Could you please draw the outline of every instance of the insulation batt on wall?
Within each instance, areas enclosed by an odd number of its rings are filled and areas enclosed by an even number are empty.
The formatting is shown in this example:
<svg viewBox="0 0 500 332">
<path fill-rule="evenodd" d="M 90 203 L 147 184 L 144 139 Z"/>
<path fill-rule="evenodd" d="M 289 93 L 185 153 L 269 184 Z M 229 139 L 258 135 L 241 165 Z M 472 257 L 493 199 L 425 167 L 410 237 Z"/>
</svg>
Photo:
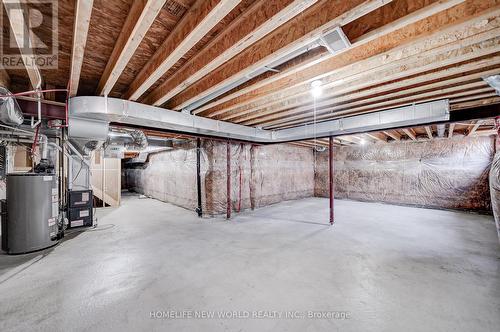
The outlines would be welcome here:
<svg viewBox="0 0 500 332">
<path fill-rule="evenodd" d="M 434 208 L 465 209 L 491 213 L 491 204 L 488 183 L 488 174 L 493 156 L 493 139 L 489 137 L 436 139 L 426 141 L 371 144 L 363 146 L 336 147 L 335 155 L 335 198 L 339 198 L 413 205 Z M 259 146 L 248 144 L 231 144 L 231 203 L 233 211 L 256 208 L 288 200 L 315 196 L 328 197 L 328 152 L 313 152 L 313 149 L 285 144 Z M 154 198 L 181 206 L 195 211 L 197 204 L 196 165 L 196 141 L 187 141 L 173 150 L 151 155 L 148 163 L 142 167 L 126 170 L 126 177 L 129 188 Z M 220 215 L 226 213 L 226 177 L 227 173 L 226 142 L 202 139 L 201 181 L 202 185 L 202 208 L 205 216 Z"/>
<path fill-rule="evenodd" d="M 231 194 L 232 210 L 237 212 L 245 209 L 259 207 L 287 200 L 314 196 L 314 157 L 311 149 L 292 146 L 287 144 L 263 146 L 255 146 L 248 144 L 231 144 Z M 196 170 L 196 143 L 191 141 L 182 146 L 177 146 L 175 150 L 159 153 L 151 156 L 148 163 L 142 168 L 128 169 L 126 173 L 128 186 L 140 193 L 193 210 L 196 208 L 197 201 Z M 202 207 L 205 216 L 225 214 L 227 191 L 226 187 L 227 165 L 227 157 L 226 142 L 203 139 L 202 144 L 201 176 L 202 188 Z"/>
<path fill-rule="evenodd" d="M 498 152 L 498 148 L 500 147 L 500 144 L 497 144 L 497 148 L 497 152 L 494 158 L 490 172 L 490 176 L 489 176 L 491 196 L 492 208 L 494 216 L 497 229 L 498 236 L 500 241 L 500 152 Z"/>
<path fill-rule="evenodd" d="M 437 139 L 414 142 L 410 141 L 385 144 L 371 144 L 353 147 L 336 147 L 335 152 L 335 197 L 366 201 L 373 201 L 426 207 L 473 210 L 490 213 L 491 209 L 488 182 L 488 176 L 494 152 L 494 141 L 492 137 L 478 137 L 474 138 L 458 137 L 451 139 Z M 316 153 L 316 182 L 315 195 L 322 197 L 328 197 L 328 153 Z"/>
</svg>

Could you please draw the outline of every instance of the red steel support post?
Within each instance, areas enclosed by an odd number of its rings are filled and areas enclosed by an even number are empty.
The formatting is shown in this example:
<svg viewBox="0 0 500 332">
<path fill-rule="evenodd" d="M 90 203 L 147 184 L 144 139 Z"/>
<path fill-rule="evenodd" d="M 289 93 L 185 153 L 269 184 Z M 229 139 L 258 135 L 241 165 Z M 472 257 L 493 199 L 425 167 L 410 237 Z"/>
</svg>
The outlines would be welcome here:
<svg viewBox="0 0 500 332">
<path fill-rule="evenodd" d="M 495 128 L 497 131 L 496 146 L 497 152 L 500 147 L 500 116 L 496 116 L 494 121 L 495 123 Z"/>
<path fill-rule="evenodd" d="M 227 219 L 231 219 L 231 153 L 230 144 L 229 140 L 226 144 L 227 154 L 227 212 Z"/>
<path fill-rule="evenodd" d="M 330 224 L 333 225 L 334 223 L 334 150 L 333 137 L 329 137 L 329 189 L 330 211 Z"/>
</svg>

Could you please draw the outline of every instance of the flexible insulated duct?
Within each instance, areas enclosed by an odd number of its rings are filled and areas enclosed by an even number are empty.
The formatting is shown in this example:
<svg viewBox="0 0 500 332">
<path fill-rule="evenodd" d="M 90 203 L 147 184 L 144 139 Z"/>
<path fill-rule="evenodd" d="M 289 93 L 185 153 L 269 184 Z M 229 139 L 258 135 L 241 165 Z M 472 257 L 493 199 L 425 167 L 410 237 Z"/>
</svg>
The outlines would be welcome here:
<svg viewBox="0 0 500 332">
<path fill-rule="evenodd" d="M 139 130 L 130 129 L 122 128 L 110 128 L 106 145 L 113 145 L 117 146 L 122 145 L 126 150 L 133 151 L 140 151 L 145 150 L 148 146 L 148 140 L 146 136 L 143 131 Z"/>
<path fill-rule="evenodd" d="M 22 124 L 24 120 L 24 118 L 19 106 L 15 98 L 13 97 L 8 97 L 12 93 L 4 87 L 0 87 L 0 121 L 8 125 L 14 126 L 18 126 Z"/>
</svg>

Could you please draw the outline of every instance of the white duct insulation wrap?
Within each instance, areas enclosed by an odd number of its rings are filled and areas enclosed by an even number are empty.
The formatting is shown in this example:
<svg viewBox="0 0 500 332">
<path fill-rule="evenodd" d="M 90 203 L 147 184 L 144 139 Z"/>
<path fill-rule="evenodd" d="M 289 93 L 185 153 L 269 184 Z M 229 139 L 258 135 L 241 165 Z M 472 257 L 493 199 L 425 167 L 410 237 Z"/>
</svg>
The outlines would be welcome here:
<svg viewBox="0 0 500 332">
<path fill-rule="evenodd" d="M 24 118 L 19 106 L 15 98 L 11 97 L 0 97 L 0 122 L 12 126 L 18 126 L 22 124 L 24 120 Z M 10 91 L 0 86 L 0 95 L 11 95 Z"/>
<path fill-rule="evenodd" d="M 374 144 L 352 147 L 336 147 L 334 156 L 335 180 L 335 198 L 419 206 L 429 208 L 457 209 L 491 213 L 491 205 L 488 181 L 488 176 L 494 153 L 494 140 L 492 136 L 471 138 L 459 137 L 427 140 L 414 142 L 412 141 Z M 328 152 L 316 153 L 316 196 L 328 197 Z"/>
</svg>

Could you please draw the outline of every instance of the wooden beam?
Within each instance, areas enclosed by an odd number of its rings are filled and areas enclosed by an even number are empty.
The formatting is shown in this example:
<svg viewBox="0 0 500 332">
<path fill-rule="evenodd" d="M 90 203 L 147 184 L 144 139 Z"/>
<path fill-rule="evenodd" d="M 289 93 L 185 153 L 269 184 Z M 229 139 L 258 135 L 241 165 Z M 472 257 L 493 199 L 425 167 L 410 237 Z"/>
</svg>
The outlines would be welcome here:
<svg viewBox="0 0 500 332">
<path fill-rule="evenodd" d="M 223 64 L 230 59 L 280 26 L 318 1 L 319 0 L 259 0 L 237 18 L 195 56 L 185 63 L 182 68 L 151 93 L 145 100 L 145 104 L 161 105 Z"/>
<path fill-rule="evenodd" d="M 365 135 L 374 140 L 383 142 L 387 142 L 386 136 L 382 133 L 378 132 L 371 132 L 369 133 L 365 133 Z"/>
<path fill-rule="evenodd" d="M 450 123 L 448 127 L 448 138 L 452 138 L 454 133 L 455 123 Z"/>
<path fill-rule="evenodd" d="M 495 90 L 490 91 L 492 92 L 485 92 L 487 93 L 477 95 L 454 99 L 452 104 L 450 105 L 450 109 L 454 109 L 456 103 L 460 103 L 464 101 L 477 100 L 477 99 L 488 98 L 493 96 L 497 96 L 497 94 Z"/>
<path fill-rule="evenodd" d="M 498 133 L 498 131 L 494 129 L 482 129 L 480 130 L 476 130 L 476 133 L 475 131 L 474 136 L 488 136 L 495 135 L 495 137 Z"/>
<path fill-rule="evenodd" d="M 283 95 L 294 96 L 304 93 L 304 89 L 309 85 L 312 80 L 323 79 L 327 76 L 338 77 L 334 72 L 350 64 L 369 58 L 393 48 L 409 42 L 424 34 L 442 30 L 442 25 L 464 15 L 447 10 L 439 17 L 416 23 L 413 21 L 422 17 L 422 11 L 414 15 L 410 14 L 411 19 L 404 21 L 408 26 L 401 32 L 393 30 L 393 26 L 387 25 L 384 30 L 386 34 L 382 41 L 374 40 L 364 40 L 354 44 L 350 48 L 331 57 L 325 57 L 319 62 L 303 70 L 293 71 L 286 76 L 254 91 L 246 96 L 231 101 L 226 98 L 224 104 L 211 103 L 210 108 L 204 106 L 199 110 L 209 112 L 234 109 L 260 100 L 264 100 L 277 102 L 283 99 Z M 366 66 L 362 71 L 372 68 L 376 68 L 382 64 L 394 61 L 398 58 L 403 58 L 413 54 L 407 52 L 401 53 L 380 57 L 372 60 L 373 64 Z M 435 14 L 435 10 L 443 8 L 441 7 L 424 8 L 426 15 Z M 456 3 L 447 1 L 448 7 Z M 431 44 L 427 43 L 426 47 L 430 48 Z M 418 25 L 412 29 L 413 25 Z M 330 83 L 325 80 L 325 84 Z M 352 69 L 349 74 L 352 75 Z"/>
<path fill-rule="evenodd" d="M 173 66 L 193 47 L 221 20 L 240 3 L 240 0 L 197 0 L 196 2 L 183 17 L 168 37 L 144 67 L 130 86 L 125 95 L 125 99 L 136 100 Z"/>
<path fill-rule="evenodd" d="M 471 130 L 468 132 L 467 136 L 471 136 L 474 135 L 474 134 L 478 128 L 482 125 L 484 121 L 482 120 L 478 120 L 473 126 Z"/>
<path fill-rule="evenodd" d="M 473 96 L 472 101 L 466 101 L 455 104 L 451 104 L 451 110 L 456 110 L 479 107 L 492 104 L 496 104 L 500 103 L 500 96 L 489 94 L 493 96 L 485 99 L 475 100 L 477 99 L 477 95 Z M 466 98 L 462 98 L 460 99 L 464 99 Z"/>
<path fill-rule="evenodd" d="M 345 24 L 358 18 L 388 2 L 383 0 L 352 0 L 348 1 L 322 1 L 280 27 L 245 50 L 216 70 L 172 99 L 167 105 L 170 109 L 181 109 L 196 101 L 209 95 L 221 88 L 227 86 L 281 58 L 310 44 L 326 31 Z"/>
<path fill-rule="evenodd" d="M 444 88 L 444 86 L 434 90 L 431 89 L 416 93 L 392 98 L 389 96 L 381 101 L 370 103 L 369 101 L 359 106 L 351 106 L 348 104 L 324 109 L 316 112 L 316 119 L 320 120 L 331 117 L 332 115 L 339 116 L 354 115 L 361 112 L 370 111 L 381 110 L 409 105 L 415 103 L 421 103 L 436 100 L 463 96 L 481 92 L 490 91 L 493 89 L 480 81 L 471 83 Z M 302 120 L 310 118 L 309 114 L 304 115 L 292 116 L 285 116 L 278 120 L 267 122 L 264 126 L 268 127 L 283 123 L 298 122 Z"/>
<path fill-rule="evenodd" d="M 77 0 L 75 6 L 75 17 L 73 33 L 73 39 L 70 74 L 68 85 L 70 97 L 77 95 L 80 77 L 80 76 L 87 39 L 88 32 L 93 6 L 93 0 Z"/>
<path fill-rule="evenodd" d="M 299 142 L 294 142 L 290 143 L 286 143 L 294 146 L 298 146 L 307 148 L 312 149 L 313 147 L 307 144 Z"/>
<path fill-rule="evenodd" d="M 384 134 L 392 138 L 393 140 L 398 141 L 401 139 L 401 135 L 395 131 L 383 131 Z"/>
<path fill-rule="evenodd" d="M 424 128 L 429 139 L 433 139 L 433 132 L 431 127 L 429 126 L 425 126 Z"/>
<path fill-rule="evenodd" d="M 347 136 L 339 136 L 335 138 L 346 141 L 353 144 L 360 144 L 360 139 L 358 137 L 350 135 L 345 135 Z"/>
<path fill-rule="evenodd" d="M 42 77 L 39 69 L 35 62 L 26 60 L 31 54 L 24 54 L 25 50 L 26 38 L 29 38 L 29 44 L 32 44 L 31 35 L 27 36 L 25 35 L 25 31 L 29 31 L 29 27 L 25 27 L 25 20 L 23 14 L 23 9 L 20 0 L 11 0 L 8 2 L 3 1 L 10 24 L 11 30 L 23 61 L 24 66 L 27 72 L 31 85 L 34 89 L 42 87 Z"/>
<path fill-rule="evenodd" d="M 441 89 L 437 95 L 430 95 L 426 94 L 426 97 L 422 97 L 422 93 L 418 99 L 415 96 L 402 99 L 394 100 L 392 104 L 390 102 L 378 103 L 377 106 L 371 105 L 361 107 L 345 109 L 334 113 L 328 112 L 324 114 L 315 116 L 317 121 L 324 120 L 328 120 L 353 115 L 363 114 L 386 110 L 386 109 L 410 105 L 414 103 L 423 103 L 443 99 L 451 99 L 457 97 L 461 97 L 486 91 L 491 91 L 491 87 L 481 88 L 472 90 L 452 92 L 452 90 L 456 90 L 457 87 L 446 89 Z M 291 121 L 285 118 L 281 120 L 279 124 L 268 125 L 262 126 L 266 129 L 275 129 L 279 128 L 281 129 L 290 126 L 295 126 L 311 122 L 312 117 Z"/>
<path fill-rule="evenodd" d="M 97 95 L 108 95 L 117 81 L 130 60 L 163 6 L 166 0 L 135 0 L 132 5 L 126 20 L 119 35 L 105 69 L 98 85 Z"/>
<path fill-rule="evenodd" d="M 332 103 L 326 98 L 333 97 L 336 101 L 338 96 L 348 92 L 362 89 L 380 82 L 381 76 L 386 80 L 400 80 L 405 77 L 417 74 L 421 72 L 429 72 L 424 79 L 416 77 L 412 79 L 412 84 L 419 84 L 433 77 L 442 76 L 442 73 L 431 72 L 439 68 L 469 60 L 470 62 L 471 57 L 490 55 L 499 51 L 500 20 L 498 19 L 491 23 L 494 28 L 479 34 L 469 36 L 458 43 L 447 43 L 439 47 L 416 51 L 415 46 L 420 45 L 430 45 L 428 37 L 408 46 L 389 51 L 387 55 L 406 54 L 411 50 L 415 50 L 411 57 L 399 59 L 395 61 L 376 64 L 377 57 L 370 59 L 364 63 L 359 63 L 342 68 L 331 73 L 332 82 L 323 84 L 323 98 L 315 104 L 318 108 Z M 252 108 L 242 107 L 230 111 L 226 110 L 228 114 L 217 119 L 228 120 L 249 113 L 254 117 L 282 110 L 310 104 L 312 100 L 309 92 L 310 87 L 303 85 L 299 90 L 295 91 L 295 95 L 289 95 L 285 100 L 276 94 L 273 99 L 263 104 L 259 103 L 251 104 Z M 477 62 L 478 66 L 471 69 L 483 67 L 493 64 L 495 60 L 481 59 Z M 393 87 L 401 86 L 407 82 L 392 82 Z M 453 75 L 457 70 L 446 68 L 447 72 Z M 470 68 L 474 65 L 466 63 L 461 68 Z M 435 38 L 443 37 L 439 33 Z M 367 64 L 374 64 L 370 67 L 366 67 Z M 344 100 L 350 96 L 342 96 Z"/>
<path fill-rule="evenodd" d="M 478 72 L 473 74 L 466 74 L 471 69 L 475 71 L 483 65 L 490 63 L 495 64 L 495 59 L 490 59 L 475 63 L 469 63 L 463 66 L 454 67 L 424 75 L 415 76 L 409 79 L 402 79 L 390 84 L 384 84 L 381 81 L 379 86 L 371 89 L 362 89 L 366 85 L 360 86 L 353 84 L 349 84 L 344 88 L 339 88 L 339 95 L 331 97 L 323 102 L 317 103 L 316 107 L 321 108 L 328 107 L 329 112 L 349 107 L 353 107 L 390 99 L 407 96 L 411 94 L 416 95 L 431 91 L 431 89 L 439 90 L 446 86 L 456 85 L 464 80 L 465 82 L 480 79 L 485 74 L 493 73 L 497 72 L 500 68 Z M 295 119 L 299 118 L 305 114 L 310 110 L 311 105 L 307 105 L 283 111 L 267 112 L 269 115 L 260 116 L 257 114 L 251 114 L 247 116 L 234 119 L 234 121 L 247 125 L 253 125 L 267 123 L 273 123 L 272 121 L 279 121 L 280 118 Z M 456 75 L 463 73 L 463 76 L 447 79 L 449 74 Z M 384 76 L 377 75 L 377 77 L 381 77 L 388 78 L 391 82 L 390 75 Z M 360 91 L 353 93 L 348 93 L 348 91 Z M 425 84 L 428 81 L 436 83 Z M 500 64 L 500 57 L 498 57 L 498 64 Z M 486 84 L 476 83 L 480 86 Z"/>
<path fill-rule="evenodd" d="M 412 140 L 416 140 L 416 134 L 412 128 L 405 128 L 403 129 L 402 129 L 405 134 Z"/>
</svg>

